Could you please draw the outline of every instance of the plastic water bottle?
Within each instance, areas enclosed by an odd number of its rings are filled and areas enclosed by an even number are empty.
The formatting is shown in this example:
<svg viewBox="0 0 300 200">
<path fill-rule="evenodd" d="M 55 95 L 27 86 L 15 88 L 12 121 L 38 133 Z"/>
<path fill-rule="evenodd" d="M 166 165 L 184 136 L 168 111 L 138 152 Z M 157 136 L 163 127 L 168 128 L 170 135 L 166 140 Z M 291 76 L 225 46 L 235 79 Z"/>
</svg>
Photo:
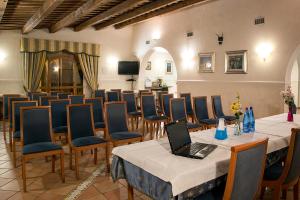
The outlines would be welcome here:
<svg viewBox="0 0 300 200">
<path fill-rule="evenodd" d="M 250 122 L 250 117 L 249 110 L 246 106 L 246 110 L 244 114 L 243 123 L 243 132 L 245 133 L 249 133 L 250 131 L 250 126 L 249 128 Z"/>
<path fill-rule="evenodd" d="M 255 120 L 254 116 L 253 109 L 254 108 L 250 107 L 249 111 L 250 121 L 249 119 L 250 125 L 250 132 L 255 132 Z"/>
</svg>

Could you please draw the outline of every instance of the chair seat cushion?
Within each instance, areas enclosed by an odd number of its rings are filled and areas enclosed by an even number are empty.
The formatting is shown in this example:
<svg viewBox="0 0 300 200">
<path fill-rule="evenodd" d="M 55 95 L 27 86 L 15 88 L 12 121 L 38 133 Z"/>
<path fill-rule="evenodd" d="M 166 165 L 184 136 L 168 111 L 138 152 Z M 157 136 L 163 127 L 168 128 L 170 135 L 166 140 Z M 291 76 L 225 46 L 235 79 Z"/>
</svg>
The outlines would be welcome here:
<svg viewBox="0 0 300 200">
<path fill-rule="evenodd" d="M 75 147 L 86 146 L 97 144 L 105 143 L 107 141 L 99 137 L 93 136 L 86 136 L 88 137 L 83 137 L 77 138 L 73 140 L 72 139 L 72 143 Z"/>
<path fill-rule="evenodd" d="M 40 143 L 36 143 L 23 146 L 23 151 L 22 149 L 23 154 L 29 154 L 43 152 L 51 151 L 56 150 L 60 150 L 63 148 L 59 145 L 55 144 L 51 142 L 42 142 Z"/>
<path fill-rule="evenodd" d="M 150 116 L 145 117 L 146 120 L 151 120 L 156 121 L 161 120 L 165 120 L 168 118 L 166 116 L 154 115 Z"/>
<path fill-rule="evenodd" d="M 133 112 L 129 112 L 128 115 L 135 116 L 140 116 L 141 115 L 141 111 L 135 111 Z"/>
<path fill-rule="evenodd" d="M 198 121 L 201 123 L 211 125 L 217 124 L 218 121 L 215 119 L 203 119 Z"/>
<path fill-rule="evenodd" d="M 277 180 L 281 175 L 284 167 L 283 166 L 281 162 L 278 162 L 274 164 L 266 169 L 264 175 L 264 179 L 267 180 Z"/>
<path fill-rule="evenodd" d="M 103 122 L 95 122 L 94 125 L 96 129 L 99 128 L 105 128 L 105 123 Z"/>
<path fill-rule="evenodd" d="M 110 135 L 113 140 L 121 140 L 130 139 L 134 138 L 141 137 L 141 134 L 133 132 L 114 132 L 116 133 L 111 133 Z"/>
<path fill-rule="evenodd" d="M 68 130 L 67 126 L 62 126 L 58 127 L 54 127 L 53 130 L 54 133 L 67 133 L 68 131 Z"/>
<path fill-rule="evenodd" d="M 193 123 L 189 122 L 186 123 L 188 129 L 194 129 L 202 127 L 200 125 L 200 124 Z"/>
<path fill-rule="evenodd" d="M 16 131 L 15 133 L 14 131 L 13 138 L 18 139 L 20 139 L 21 135 L 20 136 L 20 131 Z"/>
<path fill-rule="evenodd" d="M 223 116 L 226 121 L 232 121 L 236 120 L 236 117 L 234 116 Z"/>
</svg>

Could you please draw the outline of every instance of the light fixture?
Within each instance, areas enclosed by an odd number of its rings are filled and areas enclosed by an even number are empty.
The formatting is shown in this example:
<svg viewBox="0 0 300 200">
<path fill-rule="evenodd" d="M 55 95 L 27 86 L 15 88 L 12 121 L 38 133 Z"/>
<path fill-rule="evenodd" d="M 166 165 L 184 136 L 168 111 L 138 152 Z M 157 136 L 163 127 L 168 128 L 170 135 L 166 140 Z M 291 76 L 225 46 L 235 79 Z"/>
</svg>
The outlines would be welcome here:
<svg viewBox="0 0 300 200">
<path fill-rule="evenodd" d="M 169 52 L 165 49 L 161 47 L 154 47 L 155 52 L 160 53 L 166 53 Z"/>
<path fill-rule="evenodd" d="M 155 40 L 159 40 L 161 37 L 161 32 L 159 30 L 155 30 L 152 34 L 152 39 Z"/>
<path fill-rule="evenodd" d="M 108 56 L 107 59 L 107 63 L 110 65 L 115 65 L 113 66 L 117 65 L 119 60 L 118 59 L 116 56 Z"/>
<path fill-rule="evenodd" d="M 53 70 L 54 72 L 58 72 L 59 70 L 59 66 L 55 65 L 53 68 Z"/>
<path fill-rule="evenodd" d="M 0 62 L 3 62 L 7 56 L 5 52 L 1 51 L 0 52 Z"/>
<path fill-rule="evenodd" d="M 181 53 L 183 67 L 187 69 L 191 69 L 194 65 L 195 63 L 194 58 L 195 54 L 193 50 L 185 48 L 182 52 L 182 55 Z"/>
<path fill-rule="evenodd" d="M 260 43 L 258 46 L 257 45 L 256 52 L 260 58 L 261 57 L 265 62 L 268 57 L 269 57 L 273 50 L 273 48 L 271 44 L 267 42 L 262 42 L 264 43 Z"/>
</svg>

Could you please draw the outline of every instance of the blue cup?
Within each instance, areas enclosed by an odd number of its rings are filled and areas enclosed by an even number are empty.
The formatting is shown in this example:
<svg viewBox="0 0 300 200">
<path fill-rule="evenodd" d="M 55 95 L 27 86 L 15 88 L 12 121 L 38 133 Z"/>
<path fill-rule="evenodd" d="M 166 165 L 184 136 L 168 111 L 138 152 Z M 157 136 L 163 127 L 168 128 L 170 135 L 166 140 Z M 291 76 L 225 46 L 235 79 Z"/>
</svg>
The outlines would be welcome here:
<svg viewBox="0 0 300 200">
<path fill-rule="evenodd" d="M 228 138 L 227 133 L 227 128 L 223 129 L 225 130 L 220 130 L 216 129 L 215 136 L 216 139 L 220 140 L 224 140 Z"/>
</svg>

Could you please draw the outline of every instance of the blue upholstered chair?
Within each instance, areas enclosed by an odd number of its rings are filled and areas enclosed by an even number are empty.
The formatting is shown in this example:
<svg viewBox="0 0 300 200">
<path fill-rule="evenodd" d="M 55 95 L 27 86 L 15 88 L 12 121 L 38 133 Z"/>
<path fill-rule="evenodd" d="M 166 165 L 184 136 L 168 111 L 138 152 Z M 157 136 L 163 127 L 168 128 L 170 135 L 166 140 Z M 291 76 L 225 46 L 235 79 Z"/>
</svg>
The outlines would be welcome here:
<svg viewBox="0 0 300 200">
<path fill-rule="evenodd" d="M 52 128 L 54 136 L 62 137 L 66 137 L 68 131 L 67 122 L 67 110 L 66 106 L 70 104 L 70 100 L 68 99 L 61 99 L 57 100 L 51 100 L 49 101 L 51 108 L 52 126 Z"/>
<path fill-rule="evenodd" d="M 22 156 L 22 168 L 23 188 L 26 193 L 26 164 L 27 160 L 38 157 L 52 156 L 52 172 L 55 172 L 55 165 L 56 155 L 60 155 L 61 172 L 61 176 L 63 183 L 65 179 L 64 176 L 64 152 L 61 146 L 54 143 L 54 139 L 52 135 L 50 119 L 50 107 L 46 106 L 42 107 L 27 107 L 21 108 L 21 115 L 20 124 L 21 134 Z"/>
<path fill-rule="evenodd" d="M 83 104 L 84 95 L 68 95 L 68 99 L 70 99 L 71 104 Z"/>
<path fill-rule="evenodd" d="M 128 94 L 126 93 L 134 94 L 134 91 L 132 90 L 124 90 L 122 93 Z"/>
<path fill-rule="evenodd" d="M 122 96 L 122 101 L 125 101 L 127 106 L 127 112 L 129 120 L 130 122 L 131 120 L 131 129 L 133 132 L 134 128 L 134 119 L 136 122 L 136 129 L 138 129 L 138 125 L 139 119 L 142 115 L 141 116 L 141 111 L 138 111 L 137 106 L 135 95 L 134 93 L 123 93 Z"/>
<path fill-rule="evenodd" d="M 105 89 L 97 89 L 99 90 L 95 90 L 95 98 L 101 97 L 104 103 L 106 100 L 106 98 Z"/>
<path fill-rule="evenodd" d="M 31 94 L 31 96 L 30 100 L 39 102 L 40 101 L 40 97 L 45 97 L 49 95 L 46 93 L 39 92 L 35 92 Z"/>
<path fill-rule="evenodd" d="M 6 124 L 9 120 L 8 111 L 9 113 L 8 108 L 8 98 L 11 97 L 18 97 L 21 95 L 17 94 L 3 94 L 2 99 L 2 105 L 3 103 L 2 112 L 3 112 L 2 115 L 2 127 L 3 135 L 5 143 L 6 143 Z"/>
<path fill-rule="evenodd" d="M 179 121 L 185 121 L 188 123 L 186 124 L 189 131 L 197 131 L 201 129 L 201 125 L 197 123 L 192 123 L 187 121 L 187 116 L 185 104 L 185 98 L 174 98 L 170 99 L 170 112 L 171 120 L 172 122 Z"/>
<path fill-rule="evenodd" d="M 195 118 L 198 123 L 202 125 L 204 129 L 211 128 L 211 127 L 215 127 L 218 121 L 219 120 L 210 118 L 209 117 L 207 103 L 207 97 L 205 96 L 201 96 L 203 97 L 193 97 L 193 103 Z"/>
<path fill-rule="evenodd" d="M 223 118 L 229 123 L 234 123 L 236 119 L 236 117 L 234 116 L 229 116 L 225 115 L 223 111 L 222 106 L 221 96 L 217 95 L 215 96 L 211 96 L 212 108 L 214 116 L 217 120 L 219 118 Z"/>
<path fill-rule="evenodd" d="M 163 107 L 162 109 L 163 105 L 162 100 L 162 95 L 168 94 L 168 91 L 159 91 L 158 93 L 157 91 L 157 95 L 158 107 L 158 113 L 163 113 Z"/>
<path fill-rule="evenodd" d="M 106 161 L 107 169 L 109 172 L 108 144 L 105 139 L 96 136 L 95 133 L 93 116 L 92 105 L 90 104 L 83 104 L 79 105 L 68 105 L 67 108 L 68 133 L 68 138 L 70 150 L 70 167 L 72 170 L 72 157 L 73 151 L 75 156 L 75 168 L 76 178 L 79 179 L 79 152 L 87 150 L 94 150 L 94 163 L 97 164 L 97 148 L 105 148 L 106 154 Z"/>
<path fill-rule="evenodd" d="M 119 145 L 121 144 L 125 144 L 134 142 L 143 141 L 143 138 L 141 134 L 134 132 L 130 132 L 128 128 L 127 111 L 126 104 L 127 103 L 123 101 L 119 102 L 107 102 L 103 105 L 105 105 L 105 117 L 106 127 L 108 135 L 108 140 L 112 143 L 114 147 Z"/>
<path fill-rule="evenodd" d="M 258 199 L 265 166 L 266 158 L 266 153 L 267 149 L 268 139 L 265 139 L 237 146 L 231 148 L 231 156 L 228 175 L 227 176 L 226 186 L 223 184 L 206 193 L 201 195 L 194 199 L 199 200 L 249 200 Z"/>
<path fill-rule="evenodd" d="M 272 199 L 279 200 L 280 198 L 280 193 L 282 189 L 284 198 L 285 200 L 287 191 L 292 186 L 294 191 L 293 190 L 294 199 L 299 199 L 299 188 L 300 166 L 300 129 L 292 129 L 292 132 L 288 151 L 285 162 L 279 162 L 267 168 L 265 171 L 264 179 L 262 183 L 262 190 L 261 195 L 262 199 L 266 187 L 273 188 L 273 195 Z"/>
<path fill-rule="evenodd" d="M 12 103 L 18 101 L 28 101 L 29 99 L 28 97 L 24 97 L 18 96 L 20 97 L 8 97 L 8 113 L 9 129 L 9 144 L 11 152 L 12 150 L 12 133 L 13 135 L 12 128 Z"/>
<path fill-rule="evenodd" d="M 120 99 L 119 100 L 119 95 L 117 91 L 109 91 L 105 94 L 107 94 L 107 101 L 110 102 L 119 101 Z"/>
<path fill-rule="evenodd" d="M 49 96 L 57 96 L 58 93 L 60 93 L 60 91 L 50 91 L 49 94 Z"/>
<path fill-rule="evenodd" d="M 192 102 L 191 93 L 181 93 L 180 96 L 181 98 L 185 98 L 186 108 L 187 113 L 188 117 L 192 118 L 193 121 L 194 119 L 194 112 L 192 106 Z"/>
<path fill-rule="evenodd" d="M 84 99 L 85 104 L 92 104 L 93 114 L 94 124 L 96 131 L 104 131 L 104 136 L 105 134 L 105 126 L 103 110 L 103 102 L 101 97 L 97 97 L 99 98 L 88 98 Z"/>
<path fill-rule="evenodd" d="M 121 89 L 111 89 L 110 91 L 119 93 L 118 94 L 118 101 L 122 100 L 121 99 L 121 95 L 122 91 Z"/>
<path fill-rule="evenodd" d="M 68 97 L 70 94 L 69 93 L 61 92 L 62 93 L 57 93 L 58 100 L 59 99 L 68 99 Z"/>
<path fill-rule="evenodd" d="M 44 106 L 49 106 L 49 101 L 52 100 L 56 100 L 59 98 L 56 96 L 40 96 L 39 103 L 39 105 Z"/>
<path fill-rule="evenodd" d="M 12 104 L 12 128 L 13 136 L 12 143 L 13 161 L 14 167 L 16 167 L 16 143 L 19 142 L 20 142 L 21 135 L 20 130 L 20 111 L 21 107 L 31 107 L 38 106 L 38 102 L 36 101 L 14 101 Z"/>
<path fill-rule="evenodd" d="M 169 119 L 171 118 L 170 113 L 170 99 L 172 99 L 174 97 L 173 94 L 163 94 L 161 98 L 162 104 L 162 110 L 164 115 Z"/>
<path fill-rule="evenodd" d="M 161 123 L 167 123 L 168 119 L 166 116 L 159 115 L 157 112 L 156 104 L 154 95 L 142 95 L 141 98 L 141 107 L 143 123 L 143 137 L 145 133 L 145 127 L 146 125 L 148 131 L 148 124 L 150 127 L 150 134 L 152 140 L 153 138 L 153 134 L 155 130 L 154 130 L 156 125 L 157 127 L 156 134 L 158 137 L 159 128 Z"/>
</svg>

